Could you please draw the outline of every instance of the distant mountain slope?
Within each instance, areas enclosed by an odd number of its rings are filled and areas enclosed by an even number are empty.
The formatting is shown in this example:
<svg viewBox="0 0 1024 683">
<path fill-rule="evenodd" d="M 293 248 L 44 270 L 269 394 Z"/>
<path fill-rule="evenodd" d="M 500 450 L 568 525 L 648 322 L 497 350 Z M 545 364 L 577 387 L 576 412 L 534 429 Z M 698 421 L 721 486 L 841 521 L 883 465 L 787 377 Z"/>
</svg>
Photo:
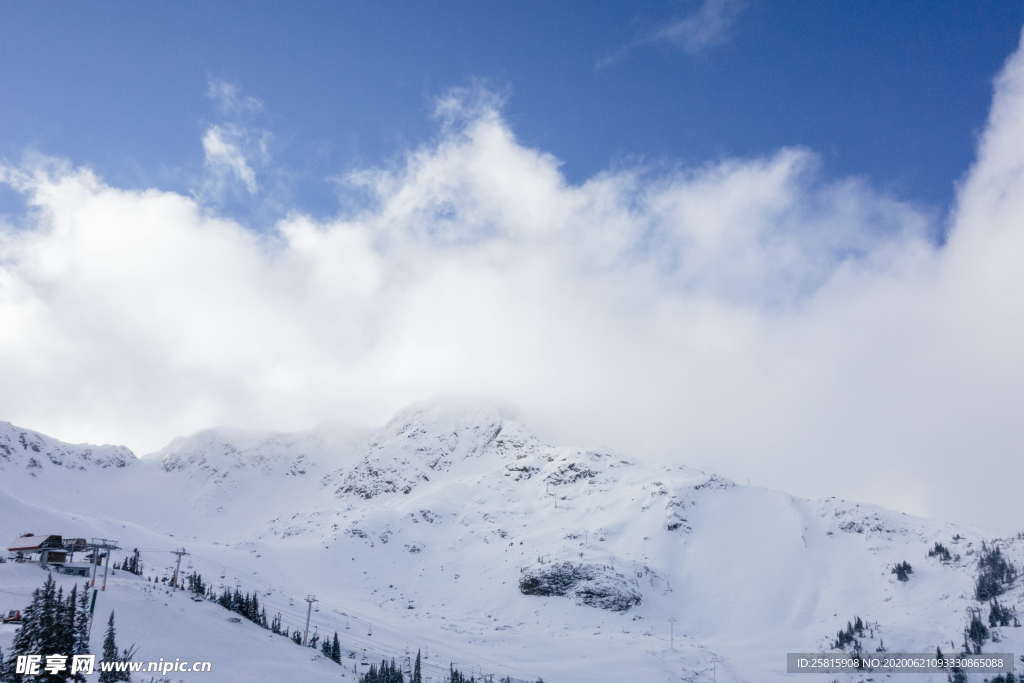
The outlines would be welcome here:
<svg viewBox="0 0 1024 683">
<path fill-rule="evenodd" d="M 279 597 L 318 594 L 322 629 L 363 624 L 345 633 L 353 648 L 392 653 L 424 642 L 456 661 L 488 663 L 489 670 L 559 683 L 638 680 L 653 681 L 706 680 L 712 671 L 719 682 L 785 680 L 785 652 L 830 649 L 839 631 L 858 616 L 868 625 L 856 638 L 864 648 L 916 652 L 958 649 L 969 608 L 989 609 L 974 598 L 981 548 L 999 547 L 1010 561 L 1024 566 L 1024 540 L 986 538 L 975 530 L 838 499 L 809 500 L 737 483 L 681 464 L 655 466 L 608 450 L 549 445 L 497 408 L 453 402 L 427 402 L 402 411 L 379 430 L 331 436 L 319 430 L 294 435 L 212 430 L 178 440 L 115 477 L 80 472 L 72 477 L 21 477 L 8 493 L 55 511 L 89 516 L 95 528 L 152 547 L 151 530 L 165 535 L 167 547 L 187 544 L 196 569 Z M 1021 650 L 1024 629 L 997 625 L 998 650 Z M 1016 578 L 1001 586 L 1003 604 L 1024 611 L 1024 586 Z M 55 494 L 44 483 L 72 480 L 82 493 L 72 498 Z M 893 570 L 904 561 L 913 567 L 905 582 Z M 36 530 L 34 519 L 22 519 L 16 530 Z M 290 619 L 302 618 L 295 606 L 281 606 Z M 31 507 L 21 506 L 15 514 L 32 518 Z M 949 551 L 947 557 L 933 553 L 937 543 Z"/>
<path fill-rule="evenodd" d="M 18 427 L 7 422 L 0 422 L 0 470 L 22 469 L 34 474 L 53 467 L 75 470 L 118 468 L 130 466 L 138 459 L 127 447 L 109 445 L 69 444 L 34 431 Z"/>
</svg>

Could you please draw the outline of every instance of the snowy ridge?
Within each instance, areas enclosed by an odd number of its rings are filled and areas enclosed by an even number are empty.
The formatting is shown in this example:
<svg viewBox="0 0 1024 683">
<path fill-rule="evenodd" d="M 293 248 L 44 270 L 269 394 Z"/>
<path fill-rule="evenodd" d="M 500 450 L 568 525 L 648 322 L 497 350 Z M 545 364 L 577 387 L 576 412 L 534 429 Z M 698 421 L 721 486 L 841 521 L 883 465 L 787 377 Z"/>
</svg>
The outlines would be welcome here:
<svg viewBox="0 0 1024 683">
<path fill-rule="evenodd" d="M 69 444 L 34 431 L 17 427 L 8 422 L 0 422 L 0 470 L 22 469 L 34 473 L 53 467 L 75 470 L 122 468 L 133 464 L 138 458 L 125 446 L 77 444 Z"/>
<path fill-rule="evenodd" d="M 338 482 L 334 493 L 340 497 L 354 495 L 367 500 L 383 494 L 396 493 L 409 494 L 420 482 L 427 482 L 438 473 L 449 471 L 454 463 L 483 454 L 502 431 L 504 420 L 493 410 L 477 410 L 467 415 L 452 411 L 445 404 L 426 404 L 407 409 L 394 417 L 368 444 L 366 454 L 356 466 L 346 471 L 335 472 L 333 477 L 328 477 L 325 483 Z"/>
<path fill-rule="evenodd" d="M 272 434 L 266 435 L 235 430 L 216 429 L 203 431 L 188 437 L 179 437 L 153 456 L 159 458 L 163 470 L 168 472 L 183 471 L 203 479 L 222 481 L 239 472 L 253 472 L 268 476 L 283 476 L 300 477 L 313 475 L 320 466 L 316 456 L 325 447 L 316 434 L 291 435 L 287 434 Z"/>
</svg>

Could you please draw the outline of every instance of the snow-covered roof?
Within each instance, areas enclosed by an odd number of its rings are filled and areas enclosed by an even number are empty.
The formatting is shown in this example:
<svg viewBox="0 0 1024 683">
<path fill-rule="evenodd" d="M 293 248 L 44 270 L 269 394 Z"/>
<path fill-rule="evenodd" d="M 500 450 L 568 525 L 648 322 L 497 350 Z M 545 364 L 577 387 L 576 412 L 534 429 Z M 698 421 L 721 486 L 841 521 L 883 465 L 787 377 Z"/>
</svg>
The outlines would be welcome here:
<svg viewBox="0 0 1024 683">
<path fill-rule="evenodd" d="M 61 549 L 61 537 L 58 535 L 38 535 L 32 534 L 19 537 L 13 540 L 6 550 L 15 552 L 20 551 L 33 551 L 42 549 L 43 544 L 50 539 L 57 538 L 56 546 L 49 546 L 50 549 Z"/>
</svg>

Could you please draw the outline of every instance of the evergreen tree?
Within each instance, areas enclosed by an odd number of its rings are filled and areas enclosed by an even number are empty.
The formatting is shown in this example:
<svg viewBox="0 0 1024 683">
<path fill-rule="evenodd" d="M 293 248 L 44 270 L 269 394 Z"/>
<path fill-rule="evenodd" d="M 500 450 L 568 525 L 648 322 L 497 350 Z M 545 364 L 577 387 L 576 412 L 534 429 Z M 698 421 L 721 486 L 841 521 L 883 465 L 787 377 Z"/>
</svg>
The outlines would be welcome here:
<svg viewBox="0 0 1024 683">
<path fill-rule="evenodd" d="M 476 683 L 476 680 L 474 676 L 467 677 L 451 665 L 450 666 L 450 671 L 448 679 L 445 683 Z"/>
<path fill-rule="evenodd" d="M 1006 559 L 998 546 L 989 546 L 983 542 L 978 563 L 978 574 L 975 589 L 975 595 L 977 600 L 985 602 L 1001 594 L 1013 583 L 1017 575 L 1017 569 L 1013 563 Z"/>
<path fill-rule="evenodd" d="M 189 591 L 196 595 L 201 597 L 206 595 L 207 590 L 207 586 L 202 576 L 197 572 L 191 572 L 186 578 L 186 585 Z"/>
<path fill-rule="evenodd" d="M 375 665 L 371 665 L 369 670 L 359 678 L 359 683 L 405 683 L 404 676 L 393 659 L 389 662 L 383 659 L 379 666 Z"/>
<path fill-rule="evenodd" d="M 909 576 L 914 572 L 908 561 L 903 561 L 896 564 L 891 571 L 891 573 L 896 574 L 898 580 L 905 582 L 909 580 Z"/>
<path fill-rule="evenodd" d="M 409 683 L 423 683 L 422 679 L 421 662 L 421 653 L 418 649 L 414 665 L 411 682 Z"/>
<path fill-rule="evenodd" d="M 62 629 L 62 592 L 59 596 L 52 576 L 48 576 L 42 590 L 38 619 L 39 639 L 39 650 L 35 653 L 42 654 L 60 653 L 60 649 L 63 644 Z"/>
<path fill-rule="evenodd" d="M 103 643 L 102 655 L 102 659 L 108 662 L 112 662 L 116 660 L 118 654 L 117 650 L 114 612 L 111 611 Z M 99 680 L 103 683 L 114 683 L 118 681 L 117 672 L 107 671 L 102 671 Z"/>
<path fill-rule="evenodd" d="M 15 673 L 18 655 L 70 654 L 67 648 L 73 643 L 73 621 L 69 620 L 67 613 L 68 604 L 64 598 L 62 589 L 57 589 L 53 577 L 49 574 L 42 587 L 34 590 L 30 604 L 23 610 L 23 620 L 15 634 L 2 680 L 19 681 L 25 677 Z M 43 673 L 33 677 L 38 683 L 54 683 L 66 681 L 68 677 L 66 672 L 52 673 Z"/>
<path fill-rule="evenodd" d="M 89 604 L 89 597 L 88 584 L 86 583 L 83 587 L 78 597 L 78 606 L 75 614 L 74 627 L 74 646 L 71 654 L 75 654 L 82 655 L 90 653 L 89 632 L 90 623 Z"/>
<path fill-rule="evenodd" d="M 77 642 L 77 632 L 76 628 L 79 620 L 78 615 L 79 602 L 77 585 L 74 585 L 69 593 L 65 603 L 61 633 L 63 643 L 59 652 L 69 657 L 68 662 L 75 652 Z M 69 677 L 70 680 L 79 681 L 84 681 L 84 675 L 79 672 Z"/>
<path fill-rule="evenodd" d="M 134 548 L 130 557 L 125 560 L 122 564 L 126 571 L 128 571 L 136 575 L 141 575 L 142 571 L 142 566 L 140 560 L 140 553 L 138 549 Z"/>
<path fill-rule="evenodd" d="M 973 653 L 978 655 L 981 651 L 981 647 L 989 637 L 989 631 L 980 618 L 980 610 L 972 610 L 971 620 L 966 630 L 966 638 L 974 644 Z"/>
<path fill-rule="evenodd" d="M 989 618 L 988 619 L 990 627 L 1003 626 L 1008 626 L 1014 616 L 1011 610 L 999 603 L 998 599 L 993 598 L 990 604 Z"/>
<path fill-rule="evenodd" d="M 113 610 L 111 611 L 103 643 L 102 660 L 107 662 L 128 661 L 132 658 L 135 649 L 118 651 L 116 640 L 115 618 Z M 99 679 L 100 683 L 115 683 L 131 680 L 130 673 L 126 671 L 101 671 Z"/>
<path fill-rule="evenodd" d="M 952 557 L 951 553 L 944 545 L 937 541 L 934 545 L 932 549 L 929 550 L 928 555 L 930 557 L 938 557 L 943 564 L 951 561 Z"/>
<path fill-rule="evenodd" d="M 848 645 L 852 644 L 856 647 L 859 647 L 859 642 L 854 635 L 863 635 L 865 629 L 865 625 L 862 619 L 858 616 L 853 623 L 848 621 L 845 629 L 838 630 L 837 635 L 832 644 L 833 649 L 843 649 Z"/>
<path fill-rule="evenodd" d="M 341 664 L 341 650 L 340 641 L 337 632 L 334 632 L 329 657 L 337 663 Z"/>
</svg>

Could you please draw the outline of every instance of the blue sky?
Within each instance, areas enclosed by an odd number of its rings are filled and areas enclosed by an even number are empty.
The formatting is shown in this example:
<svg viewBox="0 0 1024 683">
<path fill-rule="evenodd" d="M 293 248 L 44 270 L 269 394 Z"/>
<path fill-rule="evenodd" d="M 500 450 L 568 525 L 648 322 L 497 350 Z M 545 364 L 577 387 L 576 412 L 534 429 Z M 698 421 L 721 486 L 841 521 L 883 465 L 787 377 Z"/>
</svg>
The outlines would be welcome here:
<svg viewBox="0 0 1024 683">
<path fill-rule="evenodd" d="M 697 0 L 671 3 L 333 3 L 227 2 L 0 3 L 0 418 L 71 441 L 125 443 L 142 454 L 210 425 L 294 431 L 337 421 L 376 426 L 409 403 L 442 394 L 470 395 L 505 404 L 552 441 L 618 449 L 633 456 L 688 464 L 803 495 L 837 495 L 997 527 L 1016 514 L 1024 437 L 1024 308 L 1010 292 L 1024 291 L 1024 58 L 1020 2 L 873 2 Z"/>
<path fill-rule="evenodd" d="M 785 145 L 806 145 L 820 154 L 829 175 L 861 175 L 899 196 L 944 209 L 951 200 L 953 183 L 965 172 L 989 102 L 992 77 L 1017 43 L 1024 5 L 1018 2 L 771 2 L 724 0 L 706 3 L 722 21 L 692 28 L 713 33 L 712 40 L 690 44 L 665 29 L 700 13 L 700 2 L 586 2 L 300 3 L 153 2 L 3 3 L 0 27 L 0 80 L 6 93 L 0 112 L 0 157 L 16 161 L 27 149 L 85 164 L 120 186 L 184 189 L 203 161 L 202 130 L 217 116 L 206 92 L 209 80 L 229 81 L 263 102 L 263 110 L 245 121 L 269 132 L 278 198 L 320 216 L 338 209 L 331 176 L 392 158 L 436 134 L 431 102 L 450 88 L 481 81 L 508 97 L 504 115 L 522 142 L 557 156 L 568 179 L 578 181 L 620 164 L 696 164 L 725 157 L 762 155 Z"/>
</svg>

